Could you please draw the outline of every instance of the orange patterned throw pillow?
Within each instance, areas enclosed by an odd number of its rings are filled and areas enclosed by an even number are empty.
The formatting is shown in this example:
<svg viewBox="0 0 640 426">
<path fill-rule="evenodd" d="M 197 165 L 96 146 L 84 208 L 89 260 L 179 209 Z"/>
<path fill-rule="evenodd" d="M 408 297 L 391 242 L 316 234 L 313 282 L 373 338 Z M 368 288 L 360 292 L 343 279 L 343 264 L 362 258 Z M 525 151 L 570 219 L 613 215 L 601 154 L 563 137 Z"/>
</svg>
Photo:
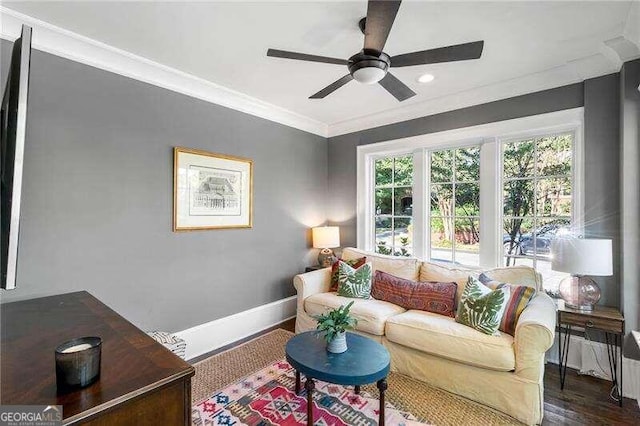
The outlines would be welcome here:
<svg viewBox="0 0 640 426">
<path fill-rule="evenodd" d="M 454 316 L 455 300 L 457 285 L 455 282 L 416 282 L 398 277 L 381 271 L 375 271 L 374 280 L 371 294 L 373 298 L 389 302 L 407 309 L 413 309 L 426 311 L 452 317 Z"/>
<path fill-rule="evenodd" d="M 366 263 L 366 257 L 359 258 L 350 260 L 339 259 L 332 264 L 330 287 L 330 292 L 337 292 L 339 287 L 338 276 L 338 266 L 339 262 L 344 262 L 348 265 L 355 269 L 357 269 Z"/>
</svg>

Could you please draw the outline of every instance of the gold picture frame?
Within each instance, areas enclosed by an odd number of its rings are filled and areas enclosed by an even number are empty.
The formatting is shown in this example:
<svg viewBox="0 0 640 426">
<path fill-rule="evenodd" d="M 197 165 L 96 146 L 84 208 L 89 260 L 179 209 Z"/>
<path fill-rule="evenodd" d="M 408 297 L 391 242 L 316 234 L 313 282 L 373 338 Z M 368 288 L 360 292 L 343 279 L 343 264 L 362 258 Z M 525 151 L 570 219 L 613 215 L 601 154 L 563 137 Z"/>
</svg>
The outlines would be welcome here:
<svg viewBox="0 0 640 426">
<path fill-rule="evenodd" d="M 182 147 L 174 147 L 173 227 L 174 232 L 201 230 L 253 228 L 253 161 L 249 159 Z"/>
</svg>

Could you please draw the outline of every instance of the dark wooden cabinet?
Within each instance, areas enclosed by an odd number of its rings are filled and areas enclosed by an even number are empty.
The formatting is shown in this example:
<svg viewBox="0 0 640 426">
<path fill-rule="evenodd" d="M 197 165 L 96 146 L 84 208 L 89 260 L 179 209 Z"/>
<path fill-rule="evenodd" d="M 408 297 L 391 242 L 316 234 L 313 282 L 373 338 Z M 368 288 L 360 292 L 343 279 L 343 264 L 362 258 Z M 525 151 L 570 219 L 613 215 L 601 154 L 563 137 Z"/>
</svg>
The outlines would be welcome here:
<svg viewBox="0 0 640 426">
<path fill-rule="evenodd" d="M 4 304 L 0 308 L 0 330 L 1 334 L 0 355 L 1 370 L 0 401 L 2 405 L 36 404 L 41 405 L 62 405 L 64 424 L 117 425 L 191 425 L 191 378 L 194 373 L 193 367 L 172 353 L 87 292 L 72 293 Z M 97 336 L 102 338 L 102 362 L 100 379 L 89 387 L 59 395 L 56 386 L 54 349 L 67 340 L 84 336 Z"/>
</svg>

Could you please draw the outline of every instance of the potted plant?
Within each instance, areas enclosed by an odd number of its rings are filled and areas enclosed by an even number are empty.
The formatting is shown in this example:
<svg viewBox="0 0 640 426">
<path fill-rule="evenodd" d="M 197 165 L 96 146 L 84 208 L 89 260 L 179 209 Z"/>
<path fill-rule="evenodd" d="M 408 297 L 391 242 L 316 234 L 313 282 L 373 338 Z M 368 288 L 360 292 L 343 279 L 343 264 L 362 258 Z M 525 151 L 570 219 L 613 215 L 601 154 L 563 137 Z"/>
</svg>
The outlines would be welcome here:
<svg viewBox="0 0 640 426">
<path fill-rule="evenodd" d="M 327 351 L 334 353 L 341 353 L 347 351 L 346 335 L 346 331 L 354 328 L 358 321 L 350 315 L 349 311 L 354 302 L 352 300 L 348 305 L 329 311 L 324 314 L 314 317 L 317 321 L 317 327 L 318 333 L 323 335 L 327 343 Z"/>
</svg>

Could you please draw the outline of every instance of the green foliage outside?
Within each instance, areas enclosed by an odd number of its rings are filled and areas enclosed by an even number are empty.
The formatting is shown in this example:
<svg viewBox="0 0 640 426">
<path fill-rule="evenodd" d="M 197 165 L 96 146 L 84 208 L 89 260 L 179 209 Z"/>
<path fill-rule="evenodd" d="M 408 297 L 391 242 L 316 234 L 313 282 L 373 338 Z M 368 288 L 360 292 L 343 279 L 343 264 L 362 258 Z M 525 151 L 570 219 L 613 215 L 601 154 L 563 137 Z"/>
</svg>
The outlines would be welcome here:
<svg viewBox="0 0 640 426">
<path fill-rule="evenodd" d="M 518 243 L 520 235 L 536 229 L 546 222 L 556 221 L 558 217 L 570 217 L 572 188 L 571 183 L 571 169 L 573 146 L 573 137 L 570 133 L 506 143 L 503 152 L 503 173 L 504 179 L 503 200 L 505 221 L 504 222 L 504 232 L 509 236 L 509 240 L 505 245 L 505 254 L 518 254 Z M 514 259 L 507 257 L 507 267 Z M 544 216 L 549 219 L 541 220 Z"/>
<path fill-rule="evenodd" d="M 377 253 L 399 256 L 411 256 L 412 227 L 411 222 L 413 199 L 412 187 L 413 183 L 413 158 L 411 154 L 406 156 L 382 158 L 375 161 L 375 183 L 376 235 L 386 235 L 388 241 L 378 240 L 376 249 Z"/>
<path fill-rule="evenodd" d="M 503 179 L 504 233 L 509 236 L 505 248 L 508 266 L 513 260 L 509 255 L 519 254 L 518 242 L 521 235 L 532 231 L 547 223 L 567 223 L 572 214 L 572 187 L 571 182 L 573 147 L 573 134 L 561 134 L 552 136 L 508 142 L 503 145 Z M 477 251 L 479 247 L 479 194 L 480 148 L 475 147 L 435 151 L 430 154 L 430 178 L 431 240 L 434 247 L 446 248 L 456 244 L 468 251 Z M 381 158 L 375 161 L 376 252 L 401 256 L 410 256 L 411 239 L 412 233 L 409 229 L 412 212 L 413 159 L 411 155 L 400 157 Z"/>
</svg>

